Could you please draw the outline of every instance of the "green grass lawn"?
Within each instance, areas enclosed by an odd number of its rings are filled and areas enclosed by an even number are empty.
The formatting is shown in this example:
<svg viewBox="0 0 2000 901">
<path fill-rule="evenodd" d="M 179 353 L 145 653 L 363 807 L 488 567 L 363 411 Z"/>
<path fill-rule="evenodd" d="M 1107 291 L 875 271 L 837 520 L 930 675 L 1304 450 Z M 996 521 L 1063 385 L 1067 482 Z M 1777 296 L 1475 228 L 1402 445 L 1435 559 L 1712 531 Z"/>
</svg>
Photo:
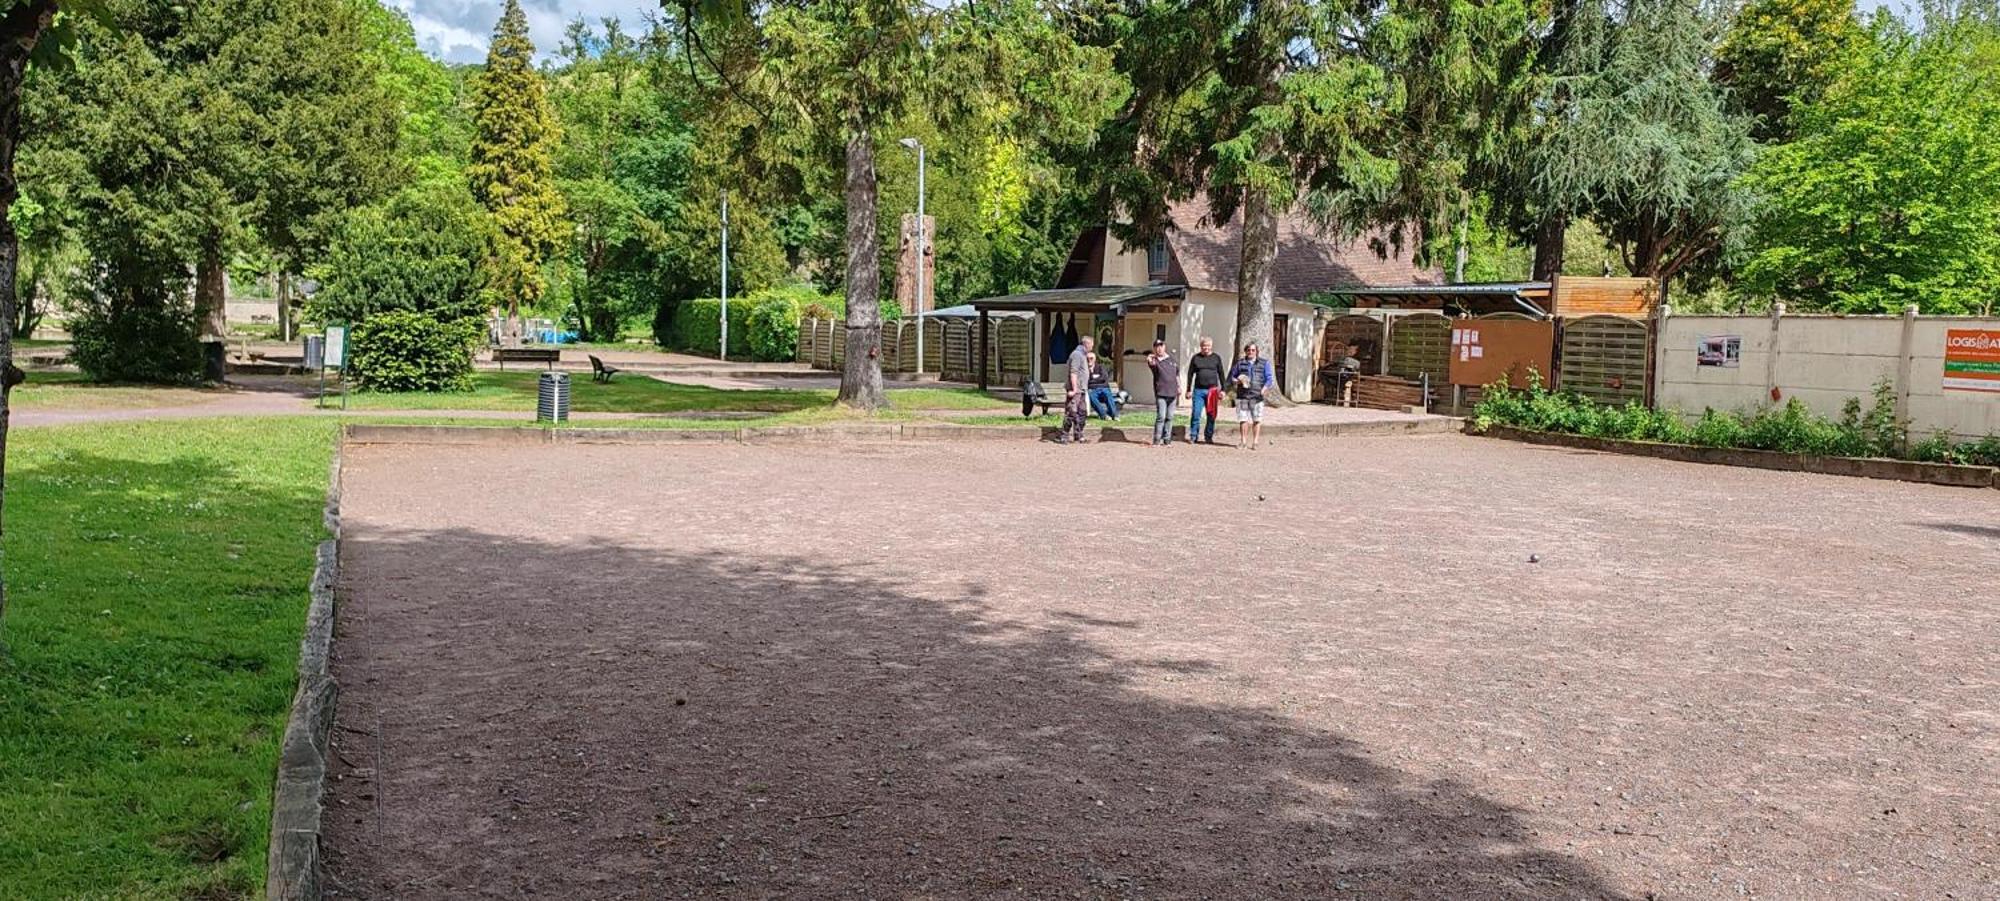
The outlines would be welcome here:
<svg viewBox="0 0 2000 901">
<path fill-rule="evenodd" d="M 261 893 L 275 760 L 295 684 L 295 668 L 335 423 L 301 417 L 103 424 L 13 431 L 7 479 L 5 553 L 9 606 L 0 634 L 8 649 L 0 658 L 0 886 L 8 899 L 103 897 L 183 898 L 248 897 Z"/>
<path fill-rule="evenodd" d="M 836 392 L 828 389 L 786 389 L 734 390 L 667 382 L 631 374 L 622 375 L 606 384 L 571 374 L 571 409 L 575 412 L 631 413 L 655 414 L 718 411 L 781 413 L 803 411 L 832 406 Z M 457 393 L 354 393 L 349 400 L 349 407 L 367 409 L 446 410 L 534 410 L 539 372 L 475 372 L 473 391 Z M 1006 408 L 1008 402 L 982 394 L 975 389 L 945 388 L 914 388 L 888 391 L 892 406 L 898 410 Z"/>
<path fill-rule="evenodd" d="M 16 387 L 9 397 L 10 406 L 19 409 L 54 410 L 91 410 L 193 405 L 216 400 L 225 393 L 223 389 L 177 386 L 92 383 L 80 373 L 38 370 L 28 373 L 26 382 Z"/>
</svg>

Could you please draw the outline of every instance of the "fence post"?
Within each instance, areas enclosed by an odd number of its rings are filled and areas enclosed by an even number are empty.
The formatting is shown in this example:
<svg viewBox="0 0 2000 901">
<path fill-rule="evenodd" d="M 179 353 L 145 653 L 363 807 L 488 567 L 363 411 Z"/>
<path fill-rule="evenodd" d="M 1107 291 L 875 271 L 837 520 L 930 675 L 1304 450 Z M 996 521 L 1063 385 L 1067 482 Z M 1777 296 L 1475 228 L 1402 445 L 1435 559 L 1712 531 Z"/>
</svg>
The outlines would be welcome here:
<svg viewBox="0 0 2000 901">
<path fill-rule="evenodd" d="M 1910 421 L 1909 405 L 1914 356 L 1916 317 L 1918 313 L 1917 304 L 1905 305 L 1903 312 L 1901 338 L 1895 386 L 1895 415 L 1899 428 Z"/>
<path fill-rule="evenodd" d="M 1766 399 L 1773 403 L 1779 399 L 1778 380 L 1780 349 L 1779 344 L 1781 322 L 1785 312 L 1785 304 L 1781 301 L 1775 301 L 1772 306 L 1770 320 L 1770 333 L 1767 357 L 1766 376 Z"/>
<path fill-rule="evenodd" d="M 1662 339 L 1672 313 L 1670 304 L 1660 304 L 1655 309 L 1648 336 L 1648 369 L 1646 380 L 1644 402 L 1647 407 L 1654 408 L 1658 406 L 1666 370 L 1667 343 Z"/>
<path fill-rule="evenodd" d="M 1378 370 L 1377 375 L 1388 375 L 1391 352 L 1390 345 L 1392 316 L 1385 314 L 1382 319 L 1380 345 L 1381 351 L 1378 355 Z"/>
</svg>

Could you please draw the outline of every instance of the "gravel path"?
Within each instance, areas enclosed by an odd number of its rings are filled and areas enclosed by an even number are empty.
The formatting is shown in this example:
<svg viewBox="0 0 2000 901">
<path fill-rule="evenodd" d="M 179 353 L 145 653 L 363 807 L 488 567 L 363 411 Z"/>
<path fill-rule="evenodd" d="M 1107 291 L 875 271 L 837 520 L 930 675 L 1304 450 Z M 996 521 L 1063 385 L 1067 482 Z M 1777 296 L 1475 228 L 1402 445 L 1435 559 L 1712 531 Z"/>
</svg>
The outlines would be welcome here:
<svg viewBox="0 0 2000 901">
<path fill-rule="evenodd" d="M 2000 591 L 2000 492 L 1690 465 L 1450 436 L 1277 442 L 1265 451 L 996 443 L 822 447 L 350 448 L 347 458 L 336 768 L 326 841 L 336 898 L 1576 897 L 1993 898 L 2000 883 Z"/>
</svg>

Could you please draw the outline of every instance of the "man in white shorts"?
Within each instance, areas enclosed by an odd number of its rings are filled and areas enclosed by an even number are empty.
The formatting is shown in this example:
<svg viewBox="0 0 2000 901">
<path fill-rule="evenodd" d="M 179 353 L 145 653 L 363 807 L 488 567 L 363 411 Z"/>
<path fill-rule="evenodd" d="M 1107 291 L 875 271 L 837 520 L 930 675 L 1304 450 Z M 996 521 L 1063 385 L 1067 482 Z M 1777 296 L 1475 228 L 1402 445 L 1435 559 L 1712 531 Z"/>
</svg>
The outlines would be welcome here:
<svg viewBox="0 0 2000 901">
<path fill-rule="evenodd" d="M 1236 361 L 1230 373 L 1230 381 L 1234 385 L 1236 410 L 1239 427 L 1239 448 L 1256 449 L 1261 437 L 1261 423 L 1265 407 L 1264 395 L 1266 390 L 1275 388 L 1275 372 L 1269 360 L 1262 358 L 1257 344 L 1251 343 L 1244 347 L 1244 356 Z"/>
</svg>

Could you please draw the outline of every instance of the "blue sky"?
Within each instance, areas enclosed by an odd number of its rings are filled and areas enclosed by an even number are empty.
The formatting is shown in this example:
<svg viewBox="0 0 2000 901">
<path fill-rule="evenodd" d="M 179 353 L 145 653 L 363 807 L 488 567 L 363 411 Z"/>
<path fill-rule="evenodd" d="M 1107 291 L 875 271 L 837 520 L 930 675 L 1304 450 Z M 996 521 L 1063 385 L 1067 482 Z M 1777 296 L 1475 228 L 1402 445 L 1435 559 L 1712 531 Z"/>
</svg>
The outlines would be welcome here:
<svg viewBox="0 0 2000 901">
<path fill-rule="evenodd" d="M 433 57 L 450 62 L 477 62 L 483 60 L 490 37 L 505 0 L 382 0 L 388 5 L 402 10 L 412 21 L 420 47 Z M 565 24 L 581 15 L 594 22 L 609 15 L 619 17 L 629 31 L 637 31 L 645 13 L 659 11 L 659 0 L 522 0 L 524 9 L 530 20 L 534 41 L 543 58 L 547 58 L 559 41 Z M 1860 0 L 1861 9 L 1870 11 L 1883 5 L 1906 13 L 1915 5 L 1911 0 Z"/>
<path fill-rule="evenodd" d="M 420 47 L 432 57 L 451 62 L 482 62 L 505 0 L 383 0 L 386 5 L 401 10 L 410 18 Z M 581 14 L 594 24 L 602 17 L 617 16 L 630 32 L 639 30 L 643 14 L 660 10 L 659 0 L 522 0 L 523 9 L 530 21 L 535 46 L 545 59 L 558 43 L 565 25 Z"/>
</svg>

